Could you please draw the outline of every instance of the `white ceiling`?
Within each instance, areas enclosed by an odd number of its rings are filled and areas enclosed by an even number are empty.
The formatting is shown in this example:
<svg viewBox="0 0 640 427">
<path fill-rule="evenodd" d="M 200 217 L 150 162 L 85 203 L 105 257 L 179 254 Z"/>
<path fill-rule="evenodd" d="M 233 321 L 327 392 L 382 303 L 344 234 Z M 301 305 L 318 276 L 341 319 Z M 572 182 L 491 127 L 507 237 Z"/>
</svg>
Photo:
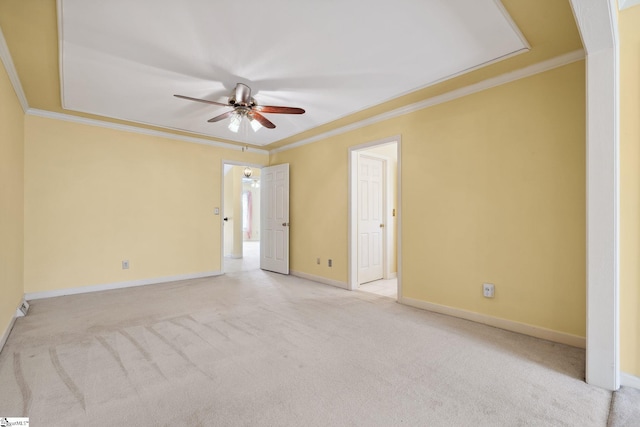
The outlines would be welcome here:
<svg viewBox="0 0 640 427">
<path fill-rule="evenodd" d="M 498 0 L 404 0 L 368 2 L 361 0 L 293 1 L 244 0 L 239 2 L 199 0 L 60 0 L 59 6 L 63 108 L 261 146 L 269 144 L 429 85 L 456 74 L 525 49 L 526 44 Z M 229 109 L 172 97 L 178 94 L 226 103 L 228 95 L 238 82 L 248 84 L 258 104 L 300 107 L 307 111 L 304 115 L 264 114 L 278 127 L 254 132 L 246 125 L 236 134 L 227 129 L 227 122 L 207 123 L 209 119 Z"/>
</svg>

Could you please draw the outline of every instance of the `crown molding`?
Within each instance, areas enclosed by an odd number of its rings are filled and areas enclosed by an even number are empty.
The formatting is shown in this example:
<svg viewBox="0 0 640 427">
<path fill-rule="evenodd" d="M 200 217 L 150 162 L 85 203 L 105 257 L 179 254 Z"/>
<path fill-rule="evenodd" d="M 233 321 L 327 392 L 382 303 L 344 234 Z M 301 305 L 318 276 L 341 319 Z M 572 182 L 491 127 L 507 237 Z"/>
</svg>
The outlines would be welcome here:
<svg viewBox="0 0 640 427">
<path fill-rule="evenodd" d="M 620 0 L 619 3 L 619 10 L 623 10 L 639 4 L 640 4 L 640 0 Z"/>
<path fill-rule="evenodd" d="M 14 90 L 24 112 L 26 113 L 29 108 L 28 103 L 16 70 L 9 50 L 0 27 L 0 59 L 3 63 Z"/>
<path fill-rule="evenodd" d="M 503 4 L 501 0 L 494 0 L 495 5 L 509 24 L 512 30 L 518 37 L 525 47 L 527 51 L 531 50 L 531 46 L 530 44 L 516 23 L 506 9 Z"/>
<path fill-rule="evenodd" d="M 577 50 L 507 73 L 467 86 L 415 103 L 348 125 L 338 128 L 304 140 L 271 150 L 271 154 L 288 150 L 367 126 L 417 111 L 453 100 L 485 90 L 554 69 L 584 59 L 585 55 L 584 50 Z"/>
<path fill-rule="evenodd" d="M 93 119 L 61 113 L 29 108 L 25 113 L 29 115 L 71 122 L 81 124 L 140 134 L 199 144 L 234 150 L 242 151 L 247 147 L 222 142 L 193 137 L 185 136 L 128 125 L 119 124 Z M 268 151 L 252 147 L 251 151 L 256 153 L 268 155 Z"/>
</svg>

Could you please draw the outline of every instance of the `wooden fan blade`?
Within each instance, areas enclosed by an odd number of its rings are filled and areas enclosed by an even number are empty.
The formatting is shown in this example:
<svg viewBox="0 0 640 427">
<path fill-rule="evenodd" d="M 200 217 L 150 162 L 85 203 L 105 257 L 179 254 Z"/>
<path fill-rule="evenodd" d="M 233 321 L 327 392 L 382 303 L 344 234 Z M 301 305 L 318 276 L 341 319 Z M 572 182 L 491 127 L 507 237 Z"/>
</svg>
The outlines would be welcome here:
<svg viewBox="0 0 640 427">
<path fill-rule="evenodd" d="M 234 110 L 232 110 L 212 118 L 207 121 L 209 122 L 217 122 L 229 117 L 234 113 Z"/>
<path fill-rule="evenodd" d="M 253 107 L 254 110 L 264 113 L 269 113 L 292 114 L 304 114 L 305 110 L 301 108 L 290 107 L 274 106 L 264 106 L 258 105 Z"/>
<path fill-rule="evenodd" d="M 225 104 L 218 102 L 195 98 L 190 97 L 176 94 L 175 97 L 188 100 L 205 103 L 214 105 L 223 106 L 229 106 L 229 104 Z"/>
<path fill-rule="evenodd" d="M 249 111 L 248 116 L 256 120 L 263 126 L 267 128 L 272 129 L 276 127 L 272 122 L 267 119 L 267 118 L 255 111 Z"/>
</svg>

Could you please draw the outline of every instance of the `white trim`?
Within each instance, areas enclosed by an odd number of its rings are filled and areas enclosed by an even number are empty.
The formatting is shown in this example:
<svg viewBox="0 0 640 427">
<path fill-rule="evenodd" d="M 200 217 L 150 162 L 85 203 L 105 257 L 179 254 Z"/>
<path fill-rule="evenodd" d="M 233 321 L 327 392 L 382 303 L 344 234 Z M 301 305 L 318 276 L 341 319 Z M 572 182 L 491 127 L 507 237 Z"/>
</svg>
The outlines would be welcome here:
<svg viewBox="0 0 640 427">
<path fill-rule="evenodd" d="M 528 41 L 504 6 L 501 0 L 494 0 L 495 5 L 500 11 L 505 19 L 511 27 L 515 34 L 516 33 L 520 40 L 526 48 L 527 50 L 531 50 L 531 46 Z"/>
<path fill-rule="evenodd" d="M 610 63 L 616 60 L 612 50 L 588 55 L 587 61 L 588 74 L 587 105 L 587 275 L 587 341 L 594 343 L 587 348 L 587 362 L 586 377 L 588 383 L 612 390 L 619 389 L 619 211 L 619 154 L 616 95 L 617 90 L 611 82 L 616 80 L 614 68 Z"/>
<path fill-rule="evenodd" d="M 384 183 L 385 187 L 384 196 L 384 207 L 385 211 L 383 215 L 385 225 L 384 236 L 384 258 L 383 279 L 387 280 L 392 279 L 397 277 L 396 272 L 391 272 L 392 268 L 394 251 L 393 250 L 395 245 L 397 250 L 397 240 L 394 242 L 394 229 L 393 225 L 396 217 L 392 215 L 394 208 L 397 212 L 397 207 L 393 202 L 393 196 L 397 188 L 394 189 L 393 182 L 392 163 L 396 161 L 396 172 L 397 170 L 397 159 L 385 158 L 385 166 Z M 397 156 L 397 145 L 396 147 L 396 158 Z"/>
<path fill-rule="evenodd" d="M 64 44 L 64 35 L 63 14 L 62 0 L 56 0 L 57 13 L 58 47 L 58 58 L 59 78 L 60 98 L 60 102 L 63 109 L 65 108 L 64 87 L 64 68 L 63 66 L 64 62 L 63 58 Z"/>
<path fill-rule="evenodd" d="M 305 145 L 386 120 L 397 117 L 453 100 L 498 86 L 554 69 L 584 59 L 584 50 L 576 50 L 529 66 L 524 68 L 507 73 L 467 86 L 415 103 L 411 104 L 329 131 L 270 151 L 272 154 Z"/>
<path fill-rule="evenodd" d="M 358 270 L 357 265 L 358 261 L 356 255 L 358 252 L 358 222 L 356 218 L 356 207 L 358 195 L 353 188 L 358 180 L 358 152 L 357 147 L 349 147 L 349 155 L 347 169 L 347 204 L 347 289 L 352 291 L 358 288 Z M 373 146 L 376 144 L 364 144 L 366 147 Z"/>
<path fill-rule="evenodd" d="M 587 55 L 586 60 L 586 132 L 587 252 L 586 382 L 610 390 L 618 390 L 620 383 L 619 301 L 619 99 L 619 74 L 617 12 L 616 0 L 571 0 L 573 11 Z"/>
<path fill-rule="evenodd" d="M 125 288 L 158 284 L 171 282 L 219 276 L 223 274 L 221 271 L 206 272 L 187 274 L 154 278 L 104 284 L 86 286 L 48 291 L 29 293 L 25 293 L 25 300 L 29 301 L 34 300 L 61 296 L 97 292 Z"/>
<path fill-rule="evenodd" d="M 128 125 L 114 123 L 93 119 L 61 113 L 53 112 L 31 108 L 26 111 L 26 114 L 41 117 L 87 125 L 101 127 L 121 131 L 159 137 L 175 140 L 200 144 L 229 149 L 242 151 L 245 146 L 236 145 L 222 142 L 205 139 L 180 135 Z M 266 155 L 270 153 L 265 150 L 252 147 L 250 151 Z"/>
<path fill-rule="evenodd" d="M 621 372 L 621 385 L 627 387 L 632 387 L 640 390 L 640 377 L 635 376 L 624 372 Z"/>
<path fill-rule="evenodd" d="M 396 258 L 397 268 L 396 272 L 397 280 L 397 299 L 403 298 L 402 275 L 402 214 L 401 216 L 402 210 L 402 139 L 399 134 L 397 141 L 397 195 L 396 218 L 397 228 L 396 241 L 397 249 Z"/>
<path fill-rule="evenodd" d="M 9 78 L 24 113 L 26 113 L 29 108 L 28 103 L 17 72 L 3 34 L 0 27 L 0 59 L 3 63 Z"/>
<path fill-rule="evenodd" d="M 1 353 L 3 349 L 14 326 L 17 317 L 14 311 L 14 314 L 11 319 L 7 327 L 4 332 L 0 338 L 0 351 Z M 19 310 L 20 304 L 16 310 L 16 311 Z"/>
<path fill-rule="evenodd" d="M 344 282 L 334 280 L 323 277 L 301 272 L 292 270 L 288 272 L 293 276 L 312 281 L 332 286 L 347 290 L 349 290 L 348 284 Z"/>
<path fill-rule="evenodd" d="M 636 5 L 640 4 L 640 0 L 619 0 L 619 9 L 621 10 L 629 8 Z"/>
<path fill-rule="evenodd" d="M 585 338 L 575 335 L 561 332 L 506 319 L 499 318 L 487 315 L 447 306 L 428 302 L 407 297 L 400 297 L 397 302 L 413 307 L 468 320 L 498 328 L 550 341 L 564 344 L 580 348 L 585 348 Z"/>
</svg>

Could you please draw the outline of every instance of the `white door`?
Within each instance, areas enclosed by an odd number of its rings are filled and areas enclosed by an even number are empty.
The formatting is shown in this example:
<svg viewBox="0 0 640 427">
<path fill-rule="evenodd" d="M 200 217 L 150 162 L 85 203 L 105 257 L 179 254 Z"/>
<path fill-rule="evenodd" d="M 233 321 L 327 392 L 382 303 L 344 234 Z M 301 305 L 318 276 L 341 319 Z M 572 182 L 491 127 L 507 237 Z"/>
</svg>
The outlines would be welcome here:
<svg viewBox="0 0 640 427">
<path fill-rule="evenodd" d="M 383 279 L 383 210 L 384 160 L 360 154 L 358 158 L 358 266 L 358 284 Z"/>
<path fill-rule="evenodd" d="M 261 169 L 261 245 L 260 268 L 266 270 L 289 275 L 289 164 L 283 164 Z"/>
</svg>

